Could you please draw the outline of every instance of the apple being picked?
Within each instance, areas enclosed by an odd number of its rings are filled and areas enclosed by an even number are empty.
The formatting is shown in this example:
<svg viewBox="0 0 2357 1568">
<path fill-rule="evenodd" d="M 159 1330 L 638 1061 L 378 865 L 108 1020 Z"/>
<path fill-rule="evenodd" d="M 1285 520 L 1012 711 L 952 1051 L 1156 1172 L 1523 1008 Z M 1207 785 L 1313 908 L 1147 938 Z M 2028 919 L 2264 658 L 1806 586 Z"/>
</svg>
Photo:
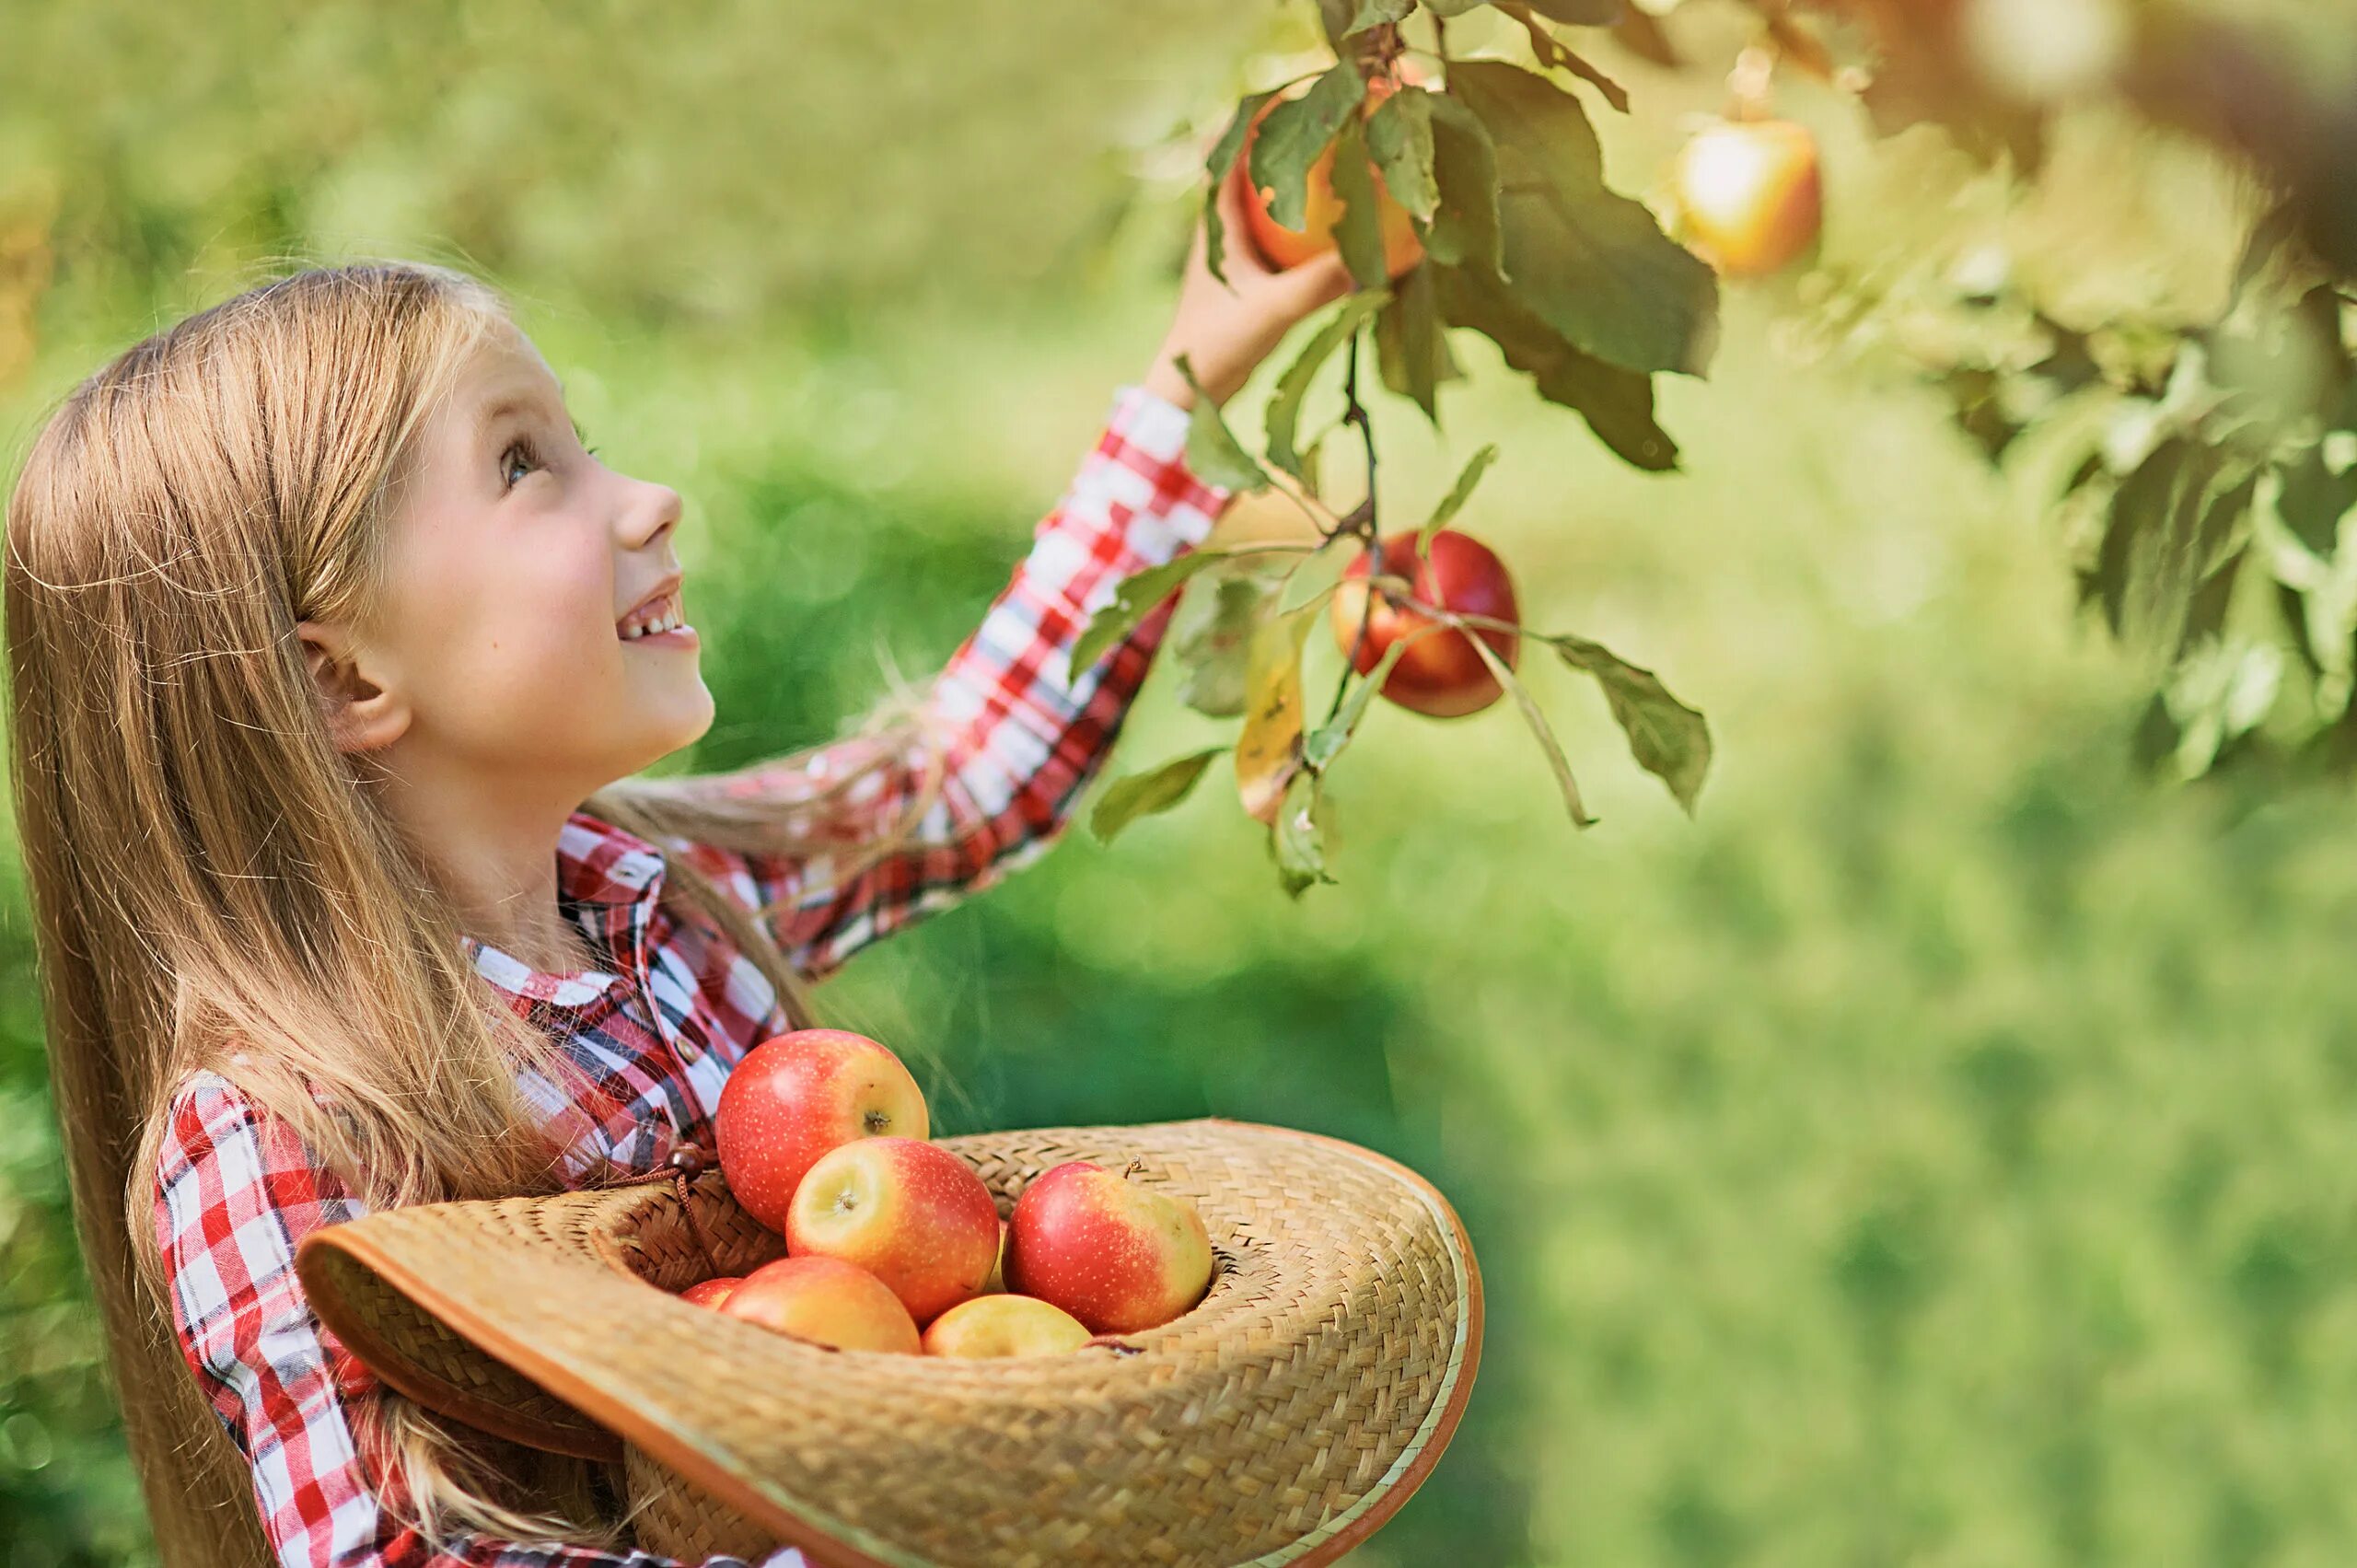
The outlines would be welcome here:
<svg viewBox="0 0 2357 1568">
<path fill-rule="evenodd" d="M 718 1309 L 725 1314 L 800 1340 L 838 1349 L 922 1353 L 918 1329 L 897 1295 L 872 1273 L 853 1264 L 833 1258 L 788 1256 L 764 1265 L 747 1275 Z"/>
<path fill-rule="evenodd" d="M 1091 1332 L 1069 1313 L 1036 1297 L 1001 1294 L 975 1297 L 946 1310 L 923 1330 L 922 1342 L 924 1353 L 968 1358 L 1018 1357 L 1072 1353 L 1089 1341 Z"/>
<path fill-rule="evenodd" d="M 1438 623 L 1422 612 L 1392 603 L 1378 593 L 1368 610 L 1367 560 L 1363 552 L 1349 567 L 1330 599 L 1330 624 L 1339 647 L 1361 675 L 1371 673 L 1393 642 L 1430 626 L 1405 647 L 1381 688 L 1382 696 L 1412 711 L 1437 717 L 1463 716 L 1480 711 L 1504 695 L 1502 687 L 1465 632 Z M 1517 605 L 1510 575 L 1501 560 L 1484 545 L 1464 534 L 1444 528 L 1431 540 L 1428 556 L 1418 557 L 1415 530 L 1387 535 L 1381 541 L 1381 573 L 1409 581 L 1413 598 L 1451 611 L 1518 623 Z M 1492 627 L 1477 632 L 1508 670 L 1517 668 L 1518 637 Z M 1366 629 L 1363 643 L 1359 635 L 1363 614 Z"/>
<path fill-rule="evenodd" d="M 1271 211 L 1274 191 L 1250 188 L 1250 159 L 1260 127 L 1281 99 L 1273 98 L 1262 106 L 1249 124 L 1234 177 L 1244 180 L 1253 198 L 1246 209 L 1246 226 L 1255 248 L 1272 268 L 1291 268 L 1337 246 L 1335 229 L 1345 205 L 1331 183 L 1336 147 L 1329 145 L 1313 161 L 1306 175 L 1304 228 L 1296 230 L 1281 226 Z M 1396 278 L 1418 263 L 1425 252 L 1410 214 L 1388 192 L 1380 174 L 1370 170 L 1387 273 Z M 1367 82 L 1360 113 L 1370 119 L 1382 102 L 1403 86 L 1421 86 L 1426 77 L 1422 69 L 1402 59 L 1395 68 L 1397 76 L 1378 75 Z"/>
<path fill-rule="evenodd" d="M 1208 1287 L 1215 1264 L 1206 1228 L 1192 1204 L 1090 1161 L 1067 1161 L 1045 1171 L 1027 1184 L 1016 1202 L 1008 1233 L 1004 1278 L 1010 1293 L 1037 1297 L 1068 1312 L 1094 1334 L 1136 1331 L 1167 1323 L 1198 1303 Z"/>
<path fill-rule="evenodd" d="M 923 1140 L 930 1131 L 923 1092 L 896 1054 L 877 1041 L 849 1031 L 819 1028 L 781 1034 L 757 1045 L 736 1067 L 723 1090 L 715 1118 L 716 1154 L 725 1178 L 735 1199 L 761 1224 L 783 1234 L 795 1191 L 806 1173 L 827 1151 L 855 1139 L 890 1135 Z"/>
<path fill-rule="evenodd" d="M 921 1139 L 890 1135 L 853 1140 L 826 1153 L 812 1166 L 796 1190 L 785 1224 L 789 1256 L 822 1255 L 857 1264 L 885 1282 L 919 1325 L 981 1293 L 996 1258 L 1000 1225 L 993 1198 L 975 1168 L 949 1150 Z"/>
<path fill-rule="evenodd" d="M 691 1305 L 709 1307 L 719 1307 L 742 1282 L 742 1276 L 721 1276 L 701 1282 L 679 1293 L 680 1299 Z"/>
</svg>

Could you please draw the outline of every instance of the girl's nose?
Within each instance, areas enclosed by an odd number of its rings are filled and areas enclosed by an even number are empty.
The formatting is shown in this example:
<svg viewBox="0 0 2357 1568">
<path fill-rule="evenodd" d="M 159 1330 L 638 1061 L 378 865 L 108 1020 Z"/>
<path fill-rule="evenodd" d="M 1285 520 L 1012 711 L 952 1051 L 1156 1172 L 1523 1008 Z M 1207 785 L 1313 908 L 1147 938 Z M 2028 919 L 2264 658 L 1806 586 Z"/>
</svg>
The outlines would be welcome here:
<svg viewBox="0 0 2357 1568">
<path fill-rule="evenodd" d="M 682 496 L 672 487 L 658 483 L 647 483 L 638 509 L 633 514 L 627 542 L 634 548 L 660 538 L 666 531 L 674 528 L 683 513 Z"/>
</svg>

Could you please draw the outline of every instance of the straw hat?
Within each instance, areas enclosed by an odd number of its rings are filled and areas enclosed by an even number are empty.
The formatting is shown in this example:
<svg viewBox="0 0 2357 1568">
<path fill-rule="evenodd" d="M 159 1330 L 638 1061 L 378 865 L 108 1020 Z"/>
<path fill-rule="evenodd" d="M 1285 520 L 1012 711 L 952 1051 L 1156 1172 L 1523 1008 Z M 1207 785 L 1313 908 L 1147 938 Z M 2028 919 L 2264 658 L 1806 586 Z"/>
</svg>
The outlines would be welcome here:
<svg viewBox="0 0 2357 1568">
<path fill-rule="evenodd" d="M 1029 1179 L 1063 1160 L 1090 1159 L 1191 1201 L 1210 1229 L 1216 1270 L 1205 1298 L 1173 1322 L 1051 1357 L 975 1360 L 833 1350 L 775 1334 L 666 1294 L 782 1255 L 783 1242 L 737 1208 L 714 1173 L 679 1184 L 387 1210 L 308 1237 L 297 1265 L 317 1313 L 388 1385 L 486 1431 L 547 1449 L 624 1460 L 642 1547 L 680 1558 L 795 1544 L 825 1568 L 1048 1568 L 1049 1564 L 1311 1565 L 1329 1562 L 1373 1532 L 1425 1477 L 1456 1427 L 1475 1376 L 1483 1324 L 1480 1282 L 1465 1229 L 1441 1193 L 1406 1167 L 1346 1141 L 1268 1125 L 1204 1119 L 1159 1124 L 1004 1131 L 934 1140 L 973 1164 L 1005 1214 Z"/>
</svg>

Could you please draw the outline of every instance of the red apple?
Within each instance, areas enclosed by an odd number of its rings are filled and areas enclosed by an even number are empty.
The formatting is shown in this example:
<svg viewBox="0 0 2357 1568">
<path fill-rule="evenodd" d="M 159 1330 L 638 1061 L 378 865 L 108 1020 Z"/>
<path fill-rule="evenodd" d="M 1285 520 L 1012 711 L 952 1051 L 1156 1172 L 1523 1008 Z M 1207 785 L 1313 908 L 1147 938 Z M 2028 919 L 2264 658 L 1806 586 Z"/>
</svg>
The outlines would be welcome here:
<svg viewBox="0 0 2357 1568">
<path fill-rule="evenodd" d="M 895 1053 L 870 1038 L 839 1029 L 807 1029 L 776 1036 L 755 1047 L 736 1067 L 723 1090 L 715 1118 L 716 1152 L 725 1179 L 736 1200 L 769 1228 L 782 1233 L 795 1189 L 811 1166 L 830 1149 L 855 1139 L 893 1134 L 923 1140 L 930 1130 L 922 1091 Z"/>
<path fill-rule="evenodd" d="M 1334 229 L 1345 205 L 1330 182 L 1335 150 L 1330 145 L 1313 162 L 1306 176 L 1305 228 L 1296 231 L 1280 225 L 1270 213 L 1273 189 L 1248 187 L 1251 149 L 1261 122 L 1281 99 L 1272 99 L 1254 116 L 1238 159 L 1239 177 L 1248 181 L 1247 228 L 1253 244 L 1270 266 L 1287 269 L 1336 246 Z M 1374 173 L 1378 225 L 1383 240 L 1387 273 L 1395 278 L 1416 264 L 1424 253 L 1409 212 L 1389 195 L 1379 173 Z M 1380 75 L 1369 81 L 1361 113 L 1368 116 L 1399 85 Z M 1403 62 L 1399 73 L 1402 80 L 1412 86 L 1423 80 L 1423 72 Z"/>
<path fill-rule="evenodd" d="M 679 1293 L 681 1300 L 692 1305 L 710 1307 L 721 1307 L 742 1282 L 742 1276 L 721 1276 L 702 1281 Z"/>
<path fill-rule="evenodd" d="M 1467 535 L 1444 528 L 1433 538 L 1428 557 L 1418 558 L 1415 531 L 1400 531 L 1382 540 L 1382 572 L 1411 582 L 1414 598 L 1450 610 L 1518 623 L 1517 607 L 1510 575 L 1494 552 Z M 1476 713 L 1502 696 L 1504 691 L 1463 631 L 1441 625 L 1410 643 L 1386 679 L 1380 694 L 1403 707 L 1432 716 L 1451 717 Z M 1428 615 L 1377 598 L 1367 612 L 1366 556 L 1355 557 L 1330 599 L 1330 622 L 1337 644 L 1347 658 L 1357 645 L 1354 667 L 1363 675 L 1372 671 L 1392 643 L 1419 628 L 1436 625 Z M 1479 633 L 1509 670 L 1517 668 L 1518 638 L 1506 632 L 1484 628 Z M 1362 615 L 1368 614 L 1364 644 L 1358 642 Z"/>
<path fill-rule="evenodd" d="M 1752 276 L 1772 273 L 1799 256 L 1816 239 L 1821 222 L 1821 185 L 1817 143 L 1807 129 L 1786 120 L 1724 122 L 1695 134 L 1679 151 L 1673 170 L 1673 186 L 1685 236 L 1694 250 L 1724 275 Z"/>
<path fill-rule="evenodd" d="M 947 1309 L 924 1329 L 921 1342 L 926 1354 L 972 1358 L 1014 1357 L 1071 1353 L 1092 1338 L 1088 1330 L 1064 1310 L 1032 1296 L 1003 1294 L 979 1296 Z"/>
<path fill-rule="evenodd" d="M 942 1146 L 914 1138 L 884 1136 L 854 1140 L 822 1155 L 799 1184 L 787 1216 L 785 1233 L 789 1255 L 831 1257 L 856 1264 L 877 1274 L 893 1292 L 921 1326 L 946 1309 L 980 1294 L 994 1265 L 1000 1225 L 993 1198 L 973 1167 Z"/>
<path fill-rule="evenodd" d="M 836 1349 L 921 1353 L 918 1329 L 897 1295 L 870 1272 L 837 1258 L 789 1256 L 764 1265 L 747 1275 L 719 1308 L 725 1314 L 789 1336 Z"/>
<path fill-rule="evenodd" d="M 1035 1296 L 1068 1312 L 1094 1334 L 1137 1331 L 1169 1322 L 1202 1298 L 1213 1272 L 1213 1257 L 1205 1225 L 1191 1203 L 1092 1162 L 1070 1160 L 1051 1168 L 1028 1183 L 1016 1200 L 1009 1229 L 1004 1273 L 1009 1293 Z"/>
</svg>

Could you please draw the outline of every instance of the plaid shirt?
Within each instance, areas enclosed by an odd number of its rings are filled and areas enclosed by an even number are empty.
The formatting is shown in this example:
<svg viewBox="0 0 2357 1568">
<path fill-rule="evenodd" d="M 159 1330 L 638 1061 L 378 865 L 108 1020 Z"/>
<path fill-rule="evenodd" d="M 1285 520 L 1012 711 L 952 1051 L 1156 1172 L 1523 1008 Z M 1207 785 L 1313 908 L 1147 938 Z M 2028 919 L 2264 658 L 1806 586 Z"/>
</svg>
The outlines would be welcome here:
<svg viewBox="0 0 2357 1568">
<path fill-rule="evenodd" d="M 1091 668 L 1068 670 L 1070 646 L 1118 580 L 1202 540 L 1229 496 L 1185 468 L 1186 412 L 1134 385 L 1117 392 L 1108 426 L 1001 594 L 932 689 L 931 710 L 947 727 L 945 787 L 908 846 L 861 870 L 822 854 L 789 858 L 673 844 L 749 904 L 783 900 L 766 923 L 799 971 L 821 976 L 867 943 L 988 886 L 1048 849 L 1113 742 L 1168 621 L 1167 603 Z M 350 1413 L 377 1385 L 311 1313 L 292 1264 L 298 1243 L 313 1229 L 359 1216 L 366 1205 L 291 1132 L 218 1073 L 202 1072 L 177 1087 L 157 1179 L 153 1215 L 180 1345 L 216 1413 L 249 1460 L 264 1529 L 283 1564 L 346 1568 L 659 1568 L 663 1558 L 465 1537 L 435 1546 L 379 1504 L 391 1478 L 356 1446 Z M 632 1171 L 651 1169 L 682 1139 L 714 1146 L 711 1120 L 730 1069 L 753 1044 L 787 1026 L 772 987 L 749 961 L 703 924 L 679 922 L 657 903 L 665 866 L 656 846 L 576 811 L 556 845 L 560 906 L 615 967 L 563 975 L 532 971 L 501 950 L 464 938 L 477 970 L 513 1009 L 562 1040 L 595 1092 L 581 1098 L 542 1079 L 522 1083 L 527 1098 L 557 1125 L 575 1181 L 607 1161 Z M 885 768 L 851 798 L 851 827 L 874 832 L 899 818 L 918 784 L 912 770 Z M 850 738 L 762 785 L 812 788 L 860 761 L 865 742 Z M 807 1568 L 790 1547 L 763 1559 L 766 1568 Z"/>
</svg>

